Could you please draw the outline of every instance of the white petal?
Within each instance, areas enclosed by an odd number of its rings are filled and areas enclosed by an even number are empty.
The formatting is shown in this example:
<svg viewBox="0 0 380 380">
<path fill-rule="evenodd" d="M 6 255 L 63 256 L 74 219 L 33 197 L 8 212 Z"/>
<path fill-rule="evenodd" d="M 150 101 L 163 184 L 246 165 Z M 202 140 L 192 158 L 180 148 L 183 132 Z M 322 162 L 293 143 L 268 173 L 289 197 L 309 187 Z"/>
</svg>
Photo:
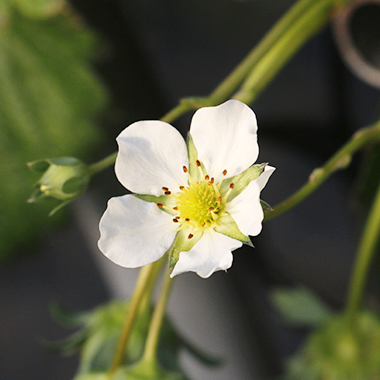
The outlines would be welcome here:
<svg viewBox="0 0 380 380">
<path fill-rule="evenodd" d="M 174 240 L 175 236 L 172 220 L 172 216 L 159 209 L 156 204 L 143 201 L 131 195 L 127 195 L 119 197 L 110 198 L 107 209 L 103 215 L 100 222 L 100 231 L 101 235 L 98 245 L 103 254 L 115 263 L 121 266 L 131 268 L 139 267 L 155 261 L 162 257 L 170 247 Z"/>
<path fill-rule="evenodd" d="M 250 183 L 247 188 L 230 202 L 226 204 L 226 211 L 230 213 L 230 214 L 237 224 L 241 232 L 245 235 L 257 236 L 261 232 L 262 226 L 262 222 L 264 215 L 260 202 L 260 187 L 256 180 Z"/>
<path fill-rule="evenodd" d="M 217 181 L 222 177 L 222 172 L 226 169 L 229 177 L 239 174 L 255 162 L 258 156 L 257 131 L 257 123 L 255 114 L 248 106 L 241 102 L 236 100 L 230 100 L 216 107 L 205 107 L 198 110 L 194 115 L 191 124 L 190 132 L 197 150 L 199 159 L 204 163 L 209 175 Z"/>
<path fill-rule="evenodd" d="M 200 277 L 207 278 L 216 271 L 221 270 L 225 270 L 231 267 L 233 258 L 231 251 L 232 251 L 242 246 L 241 242 L 216 232 L 212 228 L 205 230 L 205 231 L 203 236 L 190 251 L 180 253 L 179 259 L 172 272 L 171 277 L 175 276 L 182 273 L 190 271 L 196 272 Z"/>
<path fill-rule="evenodd" d="M 260 190 L 260 191 L 264 188 L 270 177 L 276 169 L 277 168 L 275 168 L 268 165 L 265 168 L 264 172 L 255 180 L 259 186 Z"/>
<path fill-rule="evenodd" d="M 162 187 L 166 187 L 173 191 L 177 192 L 180 185 L 187 184 L 187 176 L 183 171 L 183 165 L 188 166 L 188 160 L 186 144 L 180 133 L 173 127 L 169 124 L 161 121 L 140 121 L 132 124 L 121 132 L 117 139 L 119 146 L 119 152 L 116 160 L 115 169 L 116 174 L 119 180 L 126 188 L 135 193 L 155 195 L 158 196 L 163 194 Z"/>
</svg>

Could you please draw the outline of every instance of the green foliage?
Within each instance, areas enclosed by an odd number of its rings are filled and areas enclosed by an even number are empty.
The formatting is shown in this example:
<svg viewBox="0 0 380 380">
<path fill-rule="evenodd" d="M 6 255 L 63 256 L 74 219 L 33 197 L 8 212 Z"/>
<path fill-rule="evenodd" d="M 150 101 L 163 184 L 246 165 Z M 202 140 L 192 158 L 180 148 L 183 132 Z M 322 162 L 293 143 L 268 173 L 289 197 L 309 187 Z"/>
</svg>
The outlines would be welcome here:
<svg viewBox="0 0 380 380">
<path fill-rule="evenodd" d="M 289 289 L 285 288 L 275 288 L 270 295 L 272 302 L 280 313 L 287 324 L 299 326 L 306 326 L 313 327 L 317 326 L 332 316 L 332 312 L 329 309 L 313 292 L 308 289 L 303 287 Z"/>
<path fill-rule="evenodd" d="M 79 353 L 80 357 L 80 364 L 75 380 L 101 380 L 111 366 L 116 347 L 129 306 L 129 302 L 121 301 L 113 301 L 91 311 L 72 315 L 55 306 L 53 310 L 55 318 L 64 325 L 79 328 L 74 334 L 58 342 L 44 342 L 47 347 L 67 355 Z M 146 302 L 139 312 L 132 330 L 128 345 L 125 352 L 121 367 L 115 375 L 115 379 L 142 379 L 149 379 L 149 373 L 154 372 L 157 380 L 186 380 L 185 376 L 182 374 L 179 363 L 179 352 L 184 348 L 200 361 L 207 365 L 212 366 L 219 364 L 219 361 L 208 357 L 179 336 L 168 319 L 165 319 L 161 331 L 157 363 L 146 363 L 142 357 L 145 347 L 145 343 L 152 314 L 152 306 Z"/>
<path fill-rule="evenodd" d="M 326 323 L 310 335 L 303 350 L 300 351 L 289 363 L 287 374 L 284 380 L 376 380 L 380 378 L 380 320 L 378 315 L 365 311 L 358 314 L 354 321 L 348 319 L 346 315 L 339 315 L 329 319 Z"/>
<path fill-rule="evenodd" d="M 96 46 L 95 37 L 78 20 L 67 7 L 60 6 L 64 1 L 52 0 L 9 0 L 0 3 L 0 176 L 0 261 L 7 257 L 17 244 L 27 242 L 52 221 L 46 217 L 53 204 L 33 206 L 27 204 L 33 184 L 38 179 L 30 175 L 25 162 L 42 158 L 62 155 L 82 156 L 99 141 L 100 134 L 94 123 L 94 119 L 105 104 L 106 98 L 104 90 L 92 71 L 90 64 L 90 60 Z"/>
<path fill-rule="evenodd" d="M 2 0 L 3 5 L 4 9 L 11 8 L 9 9 L 15 8 L 21 13 L 28 17 L 33 18 L 45 18 L 50 17 L 60 12 L 66 5 L 66 0 Z"/>
</svg>

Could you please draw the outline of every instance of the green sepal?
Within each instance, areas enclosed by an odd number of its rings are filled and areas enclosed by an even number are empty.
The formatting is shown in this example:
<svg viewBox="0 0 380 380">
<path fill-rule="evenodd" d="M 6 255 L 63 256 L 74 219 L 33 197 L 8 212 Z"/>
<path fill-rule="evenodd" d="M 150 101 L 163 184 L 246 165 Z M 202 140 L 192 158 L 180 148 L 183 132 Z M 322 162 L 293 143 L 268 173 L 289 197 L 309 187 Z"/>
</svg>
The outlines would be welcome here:
<svg viewBox="0 0 380 380">
<path fill-rule="evenodd" d="M 157 196 L 146 194 L 137 194 L 133 193 L 132 195 L 144 201 L 148 202 L 165 204 L 165 203 L 167 200 L 167 196 L 163 195 L 161 196 Z"/>
<path fill-rule="evenodd" d="M 28 167 L 31 171 L 39 173 L 43 173 L 49 168 L 50 164 L 48 160 L 46 159 L 40 159 L 35 161 L 29 162 L 27 164 Z"/>
<path fill-rule="evenodd" d="M 241 193 L 248 186 L 250 182 L 257 179 L 264 171 L 267 163 L 253 165 L 241 173 L 233 177 L 224 180 L 221 187 L 221 194 L 225 194 L 228 190 L 232 182 L 234 186 L 228 197 L 227 201 L 229 202 Z"/>
<path fill-rule="evenodd" d="M 78 159 L 74 157 L 56 157 L 54 158 L 50 158 L 45 160 L 52 165 L 61 166 L 76 166 L 76 165 L 80 166 L 84 166 L 82 162 Z"/>
<path fill-rule="evenodd" d="M 64 201 L 57 206 L 51 211 L 50 210 L 49 217 L 53 216 L 57 211 L 58 211 L 70 203 L 71 203 L 71 200 L 66 200 L 68 201 Z"/>
<path fill-rule="evenodd" d="M 62 191 L 67 194 L 71 194 L 73 193 L 78 194 L 82 192 L 86 189 L 89 179 L 88 177 L 84 176 L 76 176 L 78 177 L 73 177 L 68 180 L 64 183 L 62 187 Z"/>
<path fill-rule="evenodd" d="M 46 194 L 45 194 L 38 188 L 36 188 L 33 192 L 29 199 L 28 198 L 28 203 L 32 203 L 40 201 L 45 198 L 46 198 Z"/>
<path fill-rule="evenodd" d="M 262 208 L 264 212 L 264 213 L 268 213 L 272 211 L 273 211 L 273 209 L 269 204 L 264 201 L 260 199 L 260 203 Z"/>
<path fill-rule="evenodd" d="M 241 241 L 242 243 L 247 245 L 253 247 L 253 245 L 249 237 L 249 236 L 244 235 L 239 229 L 236 223 L 232 217 L 228 214 L 226 214 L 218 219 L 217 223 L 218 223 L 217 227 L 214 228 L 215 231 L 237 240 Z"/>
<path fill-rule="evenodd" d="M 169 257 L 169 268 L 171 273 L 179 259 L 180 252 L 186 252 L 190 251 L 193 247 L 200 239 L 203 235 L 203 231 L 196 234 L 191 238 L 189 238 L 189 235 L 192 231 L 189 229 L 183 229 L 178 231 L 171 247 L 167 252 Z"/>
<path fill-rule="evenodd" d="M 51 317 L 61 326 L 69 328 L 83 327 L 89 322 L 89 318 L 91 318 L 91 312 L 84 312 L 76 313 L 70 312 L 57 303 L 55 303 L 50 305 L 49 310 Z"/>
<path fill-rule="evenodd" d="M 178 215 L 178 213 L 172 208 L 176 205 L 175 200 L 173 197 L 169 197 L 166 195 L 157 196 L 146 194 L 131 194 L 134 196 L 144 201 L 159 204 L 166 206 L 167 207 L 160 209 L 172 215 Z"/>
<path fill-rule="evenodd" d="M 198 181 L 201 180 L 200 171 L 196 164 L 196 162 L 198 159 L 198 154 L 191 135 L 188 132 L 187 138 L 187 142 L 186 140 L 187 145 L 189 164 L 189 172 L 190 176 L 194 181 Z M 203 165 L 202 163 L 202 168 L 204 169 Z"/>
<path fill-rule="evenodd" d="M 60 353 L 64 355 L 70 356 L 79 352 L 88 337 L 88 331 L 85 329 L 81 329 L 76 332 L 68 337 L 55 341 L 51 341 L 44 339 L 40 339 L 39 342 L 44 348 L 52 352 L 56 352 Z"/>
</svg>

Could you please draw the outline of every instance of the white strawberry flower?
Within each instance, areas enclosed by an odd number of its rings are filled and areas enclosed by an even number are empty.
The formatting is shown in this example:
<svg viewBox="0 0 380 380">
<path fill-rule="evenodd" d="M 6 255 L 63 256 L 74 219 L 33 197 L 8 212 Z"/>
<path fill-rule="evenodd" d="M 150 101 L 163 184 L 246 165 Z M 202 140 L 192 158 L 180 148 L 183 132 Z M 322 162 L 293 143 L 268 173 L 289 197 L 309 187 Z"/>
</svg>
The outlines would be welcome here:
<svg viewBox="0 0 380 380">
<path fill-rule="evenodd" d="M 231 252 L 245 244 L 252 245 L 248 235 L 255 236 L 260 233 L 264 214 L 260 201 L 260 192 L 275 169 L 265 164 L 253 165 L 258 156 L 257 125 L 255 114 L 248 106 L 238 100 L 230 100 L 218 106 L 202 108 L 195 112 L 186 144 L 180 133 L 169 124 L 161 121 L 140 121 L 134 123 L 121 132 L 117 139 L 119 150 L 115 166 L 115 172 L 120 182 L 134 194 L 111 198 L 100 222 L 101 237 L 98 244 L 105 256 L 120 266 L 131 268 L 140 267 L 159 259 L 168 252 L 171 277 L 191 270 L 205 279 L 217 270 L 225 270 L 231 267 L 233 258 Z"/>
</svg>

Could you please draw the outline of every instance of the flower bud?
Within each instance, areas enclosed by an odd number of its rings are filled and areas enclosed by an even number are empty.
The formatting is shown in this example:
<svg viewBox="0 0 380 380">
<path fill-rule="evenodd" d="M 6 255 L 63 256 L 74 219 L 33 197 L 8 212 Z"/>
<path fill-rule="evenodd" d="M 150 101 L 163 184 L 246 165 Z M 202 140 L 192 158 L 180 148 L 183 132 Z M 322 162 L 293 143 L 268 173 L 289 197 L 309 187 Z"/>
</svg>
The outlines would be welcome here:
<svg viewBox="0 0 380 380">
<path fill-rule="evenodd" d="M 34 202 L 46 197 L 54 198 L 63 201 L 59 208 L 71 201 L 77 198 L 84 192 L 87 187 L 91 174 L 88 166 L 76 158 L 72 157 L 59 157 L 61 158 L 45 159 L 38 160 L 28 163 L 28 167 L 33 171 L 44 174 L 35 185 L 36 188 L 28 202 Z"/>
</svg>

